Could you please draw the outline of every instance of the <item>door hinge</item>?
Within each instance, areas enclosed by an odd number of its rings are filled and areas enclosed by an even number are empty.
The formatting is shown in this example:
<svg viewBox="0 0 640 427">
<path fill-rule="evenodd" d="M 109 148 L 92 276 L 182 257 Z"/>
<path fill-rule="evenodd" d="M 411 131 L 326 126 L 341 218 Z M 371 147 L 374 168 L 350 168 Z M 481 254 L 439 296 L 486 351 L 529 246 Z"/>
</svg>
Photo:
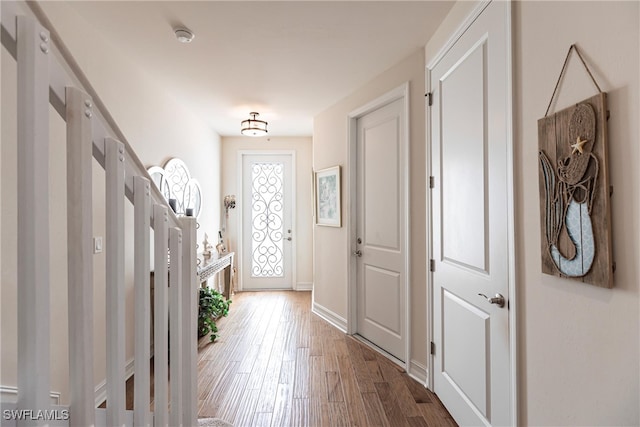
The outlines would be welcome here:
<svg viewBox="0 0 640 427">
<path fill-rule="evenodd" d="M 431 92 L 427 93 L 426 92 L 425 96 L 427 99 L 428 106 L 432 106 L 433 102 L 433 93 Z"/>
<path fill-rule="evenodd" d="M 434 176 L 430 176 L 429 179 L 429 188 L 432 189 L 435 187 L 435 181 Z"/>
<path fill-rule="evenodd" d="M 436 353 L 436 347 L 434 342 L 432 340 L 430 343 L 430 353 L 431 355 L 435 355 Z"/>
<path fill-rule="evenodd" d="M 429 262 L 429 268 L 430 272 L 435 272 L 435 261 L 434 259 L 430 259 Z"/>
</svg>

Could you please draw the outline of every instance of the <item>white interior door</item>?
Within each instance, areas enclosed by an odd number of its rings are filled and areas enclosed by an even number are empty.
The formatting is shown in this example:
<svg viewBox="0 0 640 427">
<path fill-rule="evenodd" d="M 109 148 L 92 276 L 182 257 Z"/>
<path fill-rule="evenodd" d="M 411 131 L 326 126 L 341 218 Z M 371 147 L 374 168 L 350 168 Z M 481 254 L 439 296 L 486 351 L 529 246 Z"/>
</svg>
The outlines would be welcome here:
<svg viewBox="0 0 640 427">
<path fill-rule="evenodd" d="M 434 102 L 432 109 L 432 162 L 435 185 L 433 192 L 433 250 L 435 262 L 433 277 L 433 331 L 436 348 L 434 359 L 435 391 L 459 425 L 507 425 L 511 423 L 511 379 L 509 330 L 509 265 L 513 255 L 509 250 L 509 226 L 512 222 L 510 189 L 509 108 L 509 36 L 508 2 L 493 1 L 432 70 L 431 81 Z M 479 294 L 492 298 L 498 294 L 504 298 L 505 305 L 501 307 L 498 300 L 489 301 Z"/>
<path fill-rule="evenodd" d="M 241 285 L 243 290 L 293 289 L 293 225 L 292 221 L 293 205 L 293 154 L 273 153 L 275 154 L 242 154 L 242 230 Z"/>
<path fill-rule="evenodd" d="M 405 203 L 406 193 L 406 156 L 404 148 L 406 135 L 404 99 L 397 99 L 357 119 L 356 173 L 357 215 L 356 236 L 357 330 L 357 334 L 389 353 L 401 361 L 405 361 L 406 327 L 407 264 Z"/>
</svg>

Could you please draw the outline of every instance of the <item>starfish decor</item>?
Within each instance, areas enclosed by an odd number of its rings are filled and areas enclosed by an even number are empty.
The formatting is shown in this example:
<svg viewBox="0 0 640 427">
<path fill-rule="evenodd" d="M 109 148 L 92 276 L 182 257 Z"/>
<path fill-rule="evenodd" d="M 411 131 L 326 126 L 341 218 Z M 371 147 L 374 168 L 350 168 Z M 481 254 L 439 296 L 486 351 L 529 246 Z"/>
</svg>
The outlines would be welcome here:
<svg viewBox="0 0 640 427">
<path fill-rule="evenodd" d="M 586 142 L 588 142 L 588 140 L 580 140 L 582 139 L 578 136 L 576 139 L 576 143 L 571 145 L 571 148 L 573 148 L 573 150 L 571 154 L 573 154 L 577 151 L 581 154 L 583 154 L 583 147 Z"/>
</svg>

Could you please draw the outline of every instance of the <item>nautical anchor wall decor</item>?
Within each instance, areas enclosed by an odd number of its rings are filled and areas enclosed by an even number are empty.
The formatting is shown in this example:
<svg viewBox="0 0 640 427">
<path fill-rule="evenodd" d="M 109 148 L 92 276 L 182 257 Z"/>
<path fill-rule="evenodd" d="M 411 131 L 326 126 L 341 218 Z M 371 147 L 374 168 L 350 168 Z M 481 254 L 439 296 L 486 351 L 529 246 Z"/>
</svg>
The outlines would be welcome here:
<svg viewBox="0 0 640 427">
<path fill-rule="evenodd" d="M 542 271 L 547 274 L 576 279 L 593 285 L 608 288 L 613 287 L 613 264 L 611 246 L 610 205 L 607 154 L 607 96 L 596 84 L 600 93 L 577 104 L 551 115 L 547 115 L 538 121 L 540 180 L 540 197 L 542 256 Z"/>
</svg>

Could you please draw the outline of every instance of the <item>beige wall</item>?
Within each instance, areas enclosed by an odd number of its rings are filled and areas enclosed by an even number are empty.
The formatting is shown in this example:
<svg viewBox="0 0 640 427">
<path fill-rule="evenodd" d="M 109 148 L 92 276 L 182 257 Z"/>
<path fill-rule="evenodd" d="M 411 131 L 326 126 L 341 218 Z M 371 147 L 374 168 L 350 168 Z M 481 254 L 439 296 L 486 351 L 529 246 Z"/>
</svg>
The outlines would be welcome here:
<svg viewBox="0 0 640 427">
<path fill-rule="evenodd" d="M 60 2 L 43 2 L 42 5 L 65 42 L 145 166 L 162 165 L 170 158 L 177 157 L 185 161 L 193 177 L 200 182 L 203 193 L 202 215 L 199 219 L 198 242 L 205 231 L 214 236 L 220 226 L 220 184 L 221 180 L 220 137 L 201 120 L 169 95 L 165 89 L 155 85 L 151 70 L 141 71 L 131 66 L 131 61 L 93 31 L 90 26 Z M 16 140 L 15 133 L 15 62 L 2 47 L 2 196 L 2 269 L 2 354 L 0 384 L 4 386 L 16 386 L 16 353 L 16 215 L 15 208 L 17 197 L 15 183 Z M 62 403 L 68 403 L 68 387 L 66 380 L 68 369 L 67 353 L 66 292 L 66 231 L 65 130 L 63 121 L 52 111 L 51 115 L 52 143 L 50 185 L 52 202 L 50 209 L 51 213 L 52 339 L 52 390 L 62 392 Z M 95 383 L 99 384 L 105 379 L 105 315 L 104 254 L 94 255 L 94 313 Z M 133 356 L 133 266 L 131 261 L 133 252 L 132 232 L 126 232 L 126 319 L 127 325 L 126 358 L 129 362 Z M 94 235 L 104 236 L 104 172 L 94 161 Z M 125 223 L 128 231 L 132 229 L 132 206 L 126 202 Z"/>
<path fill-rule="evenodd" d="M 313 157 L 315 170 L 338 165 L 342 166 L 343 225 L 350 214 L 348 176 L 347 118 L 349 113 L 404 83 L 409 82 L 410 140 L 409 144 L 410 225 L 411 245 L 410 249 L 411 337 L 411 361 L 426 367 L 426 273 L 425 215 L 426 209 L 424 75 L 424 53 L 420 50 L 415 53 L 314 118 Z M 316 227 L 314 247 L 315 258 L 314 303 L 344 319 L 347 319 L 347 287 L 348 283 L 347 264 L 350 257 L 347 231 L 344 225 L 340 228 Z"/>
<path fill-rule="evenodd" d="M 520 425 L 585 425 L 638 425 L 640 421 L 639 291 L 640 265 L 637 260 L 640 235 L 638 210 L 640 201 L 638 127 L 639 111 L 639 2 L 545 2 L 528 1 L 513 3 L 514 59 L 515 180 L 518 313 L 519 389 Z M 608 290 L 542 274 L 540 264 L 540 223 L 539 212 L 537 120 L 543 116 L 567 51 L 571 43 L 577 43 L 600 85 L 609 95 L 609 149 L 610 179 L 615 191 L 612 201 L 612 217 L 614 256 L 617 266 L 614 289 Z M 556 103 L 556 111 L 595 94 L 595 90 L 574 53 Z M 426 63 L 430 60 L 475 4 L 462 2 L 457 4 L 426 48 Z"/>
<path fill-rule="evenodd" d="M 516 116 L 516 188 L 519 280 L 520 325 L 522 420 L 529 425 L 638 425 L 640 421 L 639 406 L 639 297 L 640 275 L 638 259 L 640 183 L 638 133 L 639 25 L 638 2 L 603 2 L 516 2 L 514 9 Z M 571 43 L 578 44 L 603 90 L 609 92 L 609 149 L 610 179 L 615 191 L 612 202 L 613 251 L 617 265 L 614 290 L 608 290 L 540 274 L 540 241 L 537 150 L 537 120 L 543 116 L 567 50 Z M 557 110 L 597 93 L 575 56 L 571 62 L 557 102 Z"/>
<path fill-rule="evenodd" d="M 313 222 L 312 211 L 312 184 L 311 180 L 312 162 L 312 137 L 268 137 L 263 138 L 241 137 L 222 137 L 222 195 L 236 195 L 237 203 L 241 203 L 239 189 L 237 185 L 239 168 L 238 161 L 238 153 L 242 150 L 257 151 L 280 150 L 295 150 L 296 162 L 295 180 L 296 184 L 296 228 L 293 236 L 296 240 L 296 280 L 298 289 L 310 290 L 313 283 L 313 265 L 312 226 Z M 240 249 L 237 239 L 238 231 L 238 209 L 230 211 L 225 237 L 229 239 L 229 245 L 235 252 Z"/>
</svg>

